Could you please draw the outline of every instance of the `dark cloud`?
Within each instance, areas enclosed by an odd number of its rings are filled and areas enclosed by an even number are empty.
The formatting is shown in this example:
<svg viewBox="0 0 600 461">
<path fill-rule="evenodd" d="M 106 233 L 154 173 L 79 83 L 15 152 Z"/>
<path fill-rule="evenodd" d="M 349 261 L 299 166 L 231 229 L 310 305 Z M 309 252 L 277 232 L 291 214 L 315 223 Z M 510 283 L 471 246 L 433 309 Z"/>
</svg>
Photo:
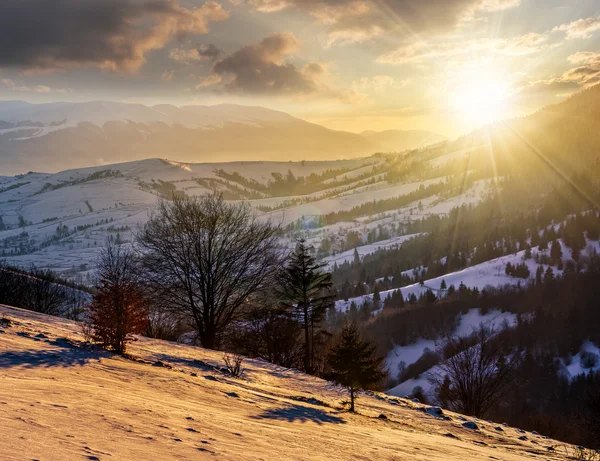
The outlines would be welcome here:
<svg viewBox="0 0 600 461">
<path fill-rule="evenodd" d="M 217 2 L 209 1 L 194 10 L 181 6 L 173 0 L 1 0 L 0 5 L 0 67 L 17 67 L 35 70 L 52 70 L 69 68 L 82 65 L 89 65 L 112 70 L 136 71 L 145 61 L 145 54 L 152 50 L 162 48 L 173 38 L 181 38 L 187 34 L 207 34 L 209 22 L 225 20 L 228 15 Z"/>
<path fill-rule="evenodd" d="M 201 45 L 196 48 L 200 57 L 214 61 L 218 59 L 222 55 L 222 51 L 213 44 L 209 44 L 207 45 Z"/>
<path fill-rule="evenodd" d="M 267 37 L 258 44 L 244 47 L 227 57 L 217 62 L 213 68 L 213 74 L 228 82 L 222 87 L 226 91 L 232 93 L 263 95 L 284 95 L 311 94 L 319 91 L 318 79 L 325 71 L 320 64 L 312 63 L 300 68 L 284 59 L 298 48 L 299 43 L 292 33 L 277 33 Z"/>
<path fill-rule="evenodd" d="M 258 11 L 269 12 L 290 8 L 297 8 L 308 12 L 320 22 L 329 26 L 329 43 L 337 41 L 358 41 L 370 38 L 384 33 L 393 32 L 411 35 L 438 29 L 449 29 L 461 21 L 472 19 L 483 13 L 488 13 L 514 7 L 520 5 L 520 0 L 248 0 Z"/>
</svg>

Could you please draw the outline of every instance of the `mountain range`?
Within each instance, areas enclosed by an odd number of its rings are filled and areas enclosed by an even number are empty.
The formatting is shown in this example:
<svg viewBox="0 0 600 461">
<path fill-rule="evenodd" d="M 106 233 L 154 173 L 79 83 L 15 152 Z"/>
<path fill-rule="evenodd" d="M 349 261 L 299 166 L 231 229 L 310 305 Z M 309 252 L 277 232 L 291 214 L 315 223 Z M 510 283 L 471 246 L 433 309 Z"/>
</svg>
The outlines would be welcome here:
<svg viewBox="0 0 600 461">
<path fill-rule="evenodd" d="M 294 117 L 286 113 L 261 107 L 226 104 L 203 106 L 146 105 L 103 101 L 80 103 L 66 103 L 32 104 L 21 101 L 0 102 L 0 159 L 2 163 L 0 174 L 15 174 L 30 171 L 56 172 L 66 168 L 76 168 L 165 156 L 185 162 L 212 162 L 258 160 L 315 160 L 348 158 L 372 154 L 379 151 L 402 151 L 426 146 L 445 140 L 442 136 L 432 132 L 395 130 L 380 133 L 370 132 L 359 134 L 332 130 Z"/>
</svg>

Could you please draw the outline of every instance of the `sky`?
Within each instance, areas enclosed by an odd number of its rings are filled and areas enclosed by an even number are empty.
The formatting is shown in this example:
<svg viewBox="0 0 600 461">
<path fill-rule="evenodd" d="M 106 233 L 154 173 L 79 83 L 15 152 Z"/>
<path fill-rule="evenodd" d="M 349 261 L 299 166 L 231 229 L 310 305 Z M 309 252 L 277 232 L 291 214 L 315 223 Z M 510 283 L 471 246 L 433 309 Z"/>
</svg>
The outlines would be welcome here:
<svg viewBox="0 0 600 461">
<path fill-rule="evenodd" d="M 600 81 L 600 0 L 137 0 L 1 0 L 0 5 L 0 100 L 24 100 L 32 102 L 111 100 L 149 104 L 169 103 L 174 105 L 232 103 L 258 105 L 276 109 L 334 129 L 351 131 L 401 129 L 426 129 L 454 138 L 495 120 L 525 115 Z"/>
</svg>

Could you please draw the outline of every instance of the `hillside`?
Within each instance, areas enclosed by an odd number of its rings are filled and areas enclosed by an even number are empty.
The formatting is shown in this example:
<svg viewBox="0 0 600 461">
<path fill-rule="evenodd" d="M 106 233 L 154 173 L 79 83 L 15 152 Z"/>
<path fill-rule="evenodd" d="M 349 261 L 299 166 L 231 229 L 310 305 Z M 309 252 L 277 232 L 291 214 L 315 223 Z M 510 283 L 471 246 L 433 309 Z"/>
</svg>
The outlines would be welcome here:
<svg viewBox="0 0 600 461">
<path fill-rule="evenodd" d="M 259 107 L 224 104 L 212 106 L 182 106 L 162 105 L 150 106 L 103 101 L 83 103 L 63 103 L 31 104 L 20 101 L 0 102 L 0 158 L 2 162 L 2 174 L 15 174 L 33 171 L 56 172 L 66 168 L 77 168 L 167 156 L 185 162 L 213 162 L 251 160 L 314 160 L 350 158 L 385 150 L 401 151 L 424 146 L 429 142 L 438 142 L 440 137 L 432 133 L 394 133 L 391 139 L 387 134 L 368 136 L 332 130 L 299 119 L 282 112 Z"/>
<path fill-rule="evenodd" d="M 327 332 L 336 332 L 350 319 L 358 322 L 386 360 L 391 377 L 385 384 L 386 392 L 399 396 L 411 395 L 431 403 L 442 401 L 429 379 L 444 362 L 440 344 L 449 333 L 465 337 L 481 324 L 494 326 L 507 352 L 516 348 L 528 358 L 520 366 L 515 389 L 490 411 L 488 416 L 576 443 L 597 446 L 598 442 L 580 420 L 593 407 L 584 398 L 600 386 L 600 342 L 596 304 L 600 245 L 599 183 L 600 163 L 594 160 L 600 141 L 592 130 L 586 140 L 574 125 L 591 130 L 596 120 L 595 104 L 598 88 L 593 89 L 524 119 L 494 125 L 455 142 L 444 142 L 418 150 L 337 161 L 190 163 L 161 158 L 67 170 L 55 174 L 35 173 L 0 177 L 0 262 L 6 266 L 46 268 L 82 285 L 93 286 L 96 258 L 106 242 L 131 245 L 161 198 L 168 200 L 176 195 L 197 196 L 216 190 L 228 201 L 249 203 L 261 218 L 281 225 L 281 244 L 291 250 L 299 238 L 307 241 L 313 255 L 331 271 L 337 309 L 330 309 L 320 327 Z M 543 143 L 543 130 L 551 130 L 548 119 L 565 124 L 560 150 L 538 150 L 537 142 Z M 537 125 L 536 140 L 521 135 Z M 573 124 L 578 112 L 587 114 L 581 125 Z M 24 307 L 28 305 L 4 300 L 8 304 Z M 256 356 L 257 351 L 241 351 Z"/>
<path fill-rule="evenodd" d="M 445 137 L 433 132 L 420 130 L 388 130 L 379 132 L 369 131 L 364 131 L 359 134 L 378 145 L 380 150 L 384 152 L 399 152 L 412 149 L 421 148 L 436 144 L 448 140 Z"/>
<path fill-rule="evenodd" d="M 546 176 L 571 177 L 600 157 L 600 116 L 598 109 L 600 102 L 600 85 L 596 85 L 574 95 L 560 103 L 546 107 L 529 116 L 495 123 L 450 143 L 444 148 L 448 156 L 462 149 L 467 149 L 472 167 L 502 175 L 524 175 L 542 174 Z"/>
<path fill-rule="evenodd" d="M 95 460 L 122 459 L 202 459 L 213 456 L 219 459 L 295 459 L 470 460 L 501 459 L 509 461 L 538 459 L 559 460 L 575 450 L 546 437 L 487 421 L 474 421 L 478 430 L 463 427 L 470 419 L 444 410 L 441 415 L 437 410 L 404 399 L 377 394 L 361 396 L 358 403 L 359 414 L 350 414 L 338 408 L 344 396 L 341 389 L 322 380 L 256 360 L 246 360 L 243 378 L 235 379 L 218 370 L 223 363 L 219 353 L 188 346 L 142 338 L 130 346 L 132 361 L 83 345 L 79 324 L 0 305 L 0 375 L 1 397 L 0 430 L 3 435 L 1 454 L 4 460 L 38 459 L 43 460 L 81 459 Z"/>
</svg>

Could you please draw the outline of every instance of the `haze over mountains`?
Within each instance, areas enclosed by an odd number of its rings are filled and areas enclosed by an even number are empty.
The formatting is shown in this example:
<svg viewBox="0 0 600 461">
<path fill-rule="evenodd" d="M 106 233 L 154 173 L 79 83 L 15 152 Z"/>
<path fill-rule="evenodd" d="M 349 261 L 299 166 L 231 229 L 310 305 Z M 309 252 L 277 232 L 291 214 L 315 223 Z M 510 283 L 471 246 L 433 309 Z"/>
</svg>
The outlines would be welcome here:
<svg viewBox="0 0 600 461">
<path fill-rule="evenodd" d="M 66 168 L 76 168 L 164 156 L 186 162 L 242 161 L 247 160 L 317 160 L 347 158 L 372 154 L 379 151 L 401 151 L 425 146 L 443 140 L 442 136 L 426 131 L 400 131 L 357 134 L 333 130 L 301 120 L 285 113 L 260 107 L 223 104 L 212 106 L 184 106 L 162 105 L 150 106 L 113 102 L 29 104 L 21 101 L 0 102 L 0 158 L 2 162 L 1 174 L 13 174 L 33 171 L 56 172 Z"/>
</svg>

